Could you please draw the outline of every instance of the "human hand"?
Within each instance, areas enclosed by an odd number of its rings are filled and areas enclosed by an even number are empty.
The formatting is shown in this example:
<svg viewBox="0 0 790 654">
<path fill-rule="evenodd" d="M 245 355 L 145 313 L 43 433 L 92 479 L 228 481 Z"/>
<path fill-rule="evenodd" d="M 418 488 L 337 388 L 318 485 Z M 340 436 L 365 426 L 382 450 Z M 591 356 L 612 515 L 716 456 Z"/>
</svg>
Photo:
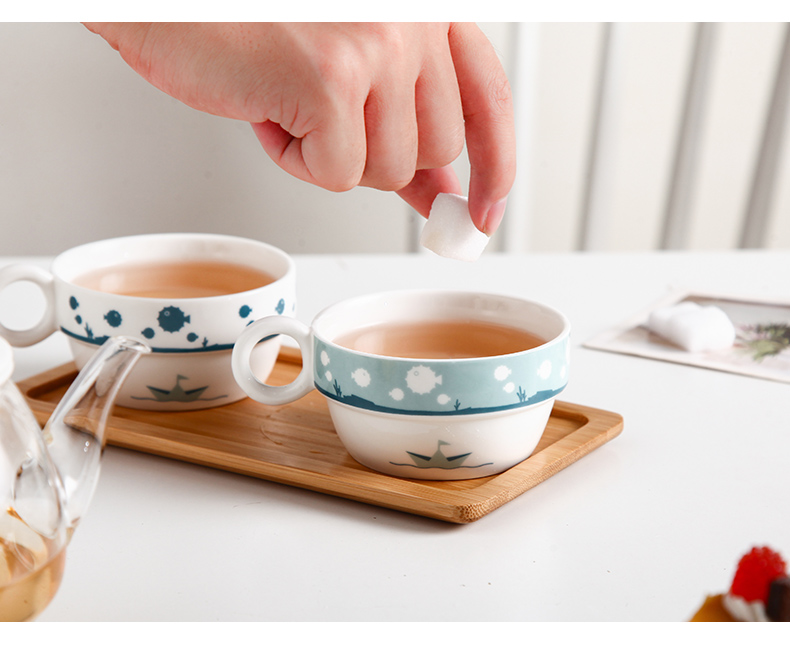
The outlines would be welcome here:
<svg viewBox="0 0 790 654">
<path fill-rule="evenodd" d="M 515 173 L 515 144 L 511 95 L 507 79 L 492 46 L 475 24 L 395 23 L 207 23 L 85 24 L 108 41 L 132 68 L 155 86 L 191 107 L 216 115 L 250 122 L 264 149 L 279 166 L 296 177 L 332 191 L 344 191 L 359 185 L 394 191 L 426 217 L 437 193 L 461 193 L 460 184 L 451 166 L 466 142 L 471 166 L 468 209 L 477 228 L 491 235 L 499 224 Z"/>
</svg>

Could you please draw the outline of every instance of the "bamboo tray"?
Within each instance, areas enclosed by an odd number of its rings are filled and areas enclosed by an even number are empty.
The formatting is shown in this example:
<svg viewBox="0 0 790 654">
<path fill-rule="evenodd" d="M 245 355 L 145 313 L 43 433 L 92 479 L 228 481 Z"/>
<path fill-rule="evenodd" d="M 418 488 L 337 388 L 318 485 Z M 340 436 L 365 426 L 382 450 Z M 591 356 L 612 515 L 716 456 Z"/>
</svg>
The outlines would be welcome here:
<svg viewBox="0 0 790 654">
<path fill-rule="evenodd" d="M 184 412 L 154 412 L 115 407 L 107 429 L 108 444 L 207 466 L 454 523 L 469 523 L 477 520 L 530 489 L 620 434 L 624 420 L 618 413 L 557 401 L 546 429 L 533 455 L 507 471 L 484 478 L 458 481 L 426 481 L 395 478 L 367 469 L 349 456 L 335 433 L 324 398 L 315 390 L 294 403 L 277 407 L 265 406 L 248 399 L 224 407 Z M 40 423 L 44 423 L 76 375 L 76 368 L 70 362 L 17 384 Z M 294 379 L 302 366 L 298 350 L 283 349 L 270 379 L 271 384 L 283 384 Z"/>
</svg>

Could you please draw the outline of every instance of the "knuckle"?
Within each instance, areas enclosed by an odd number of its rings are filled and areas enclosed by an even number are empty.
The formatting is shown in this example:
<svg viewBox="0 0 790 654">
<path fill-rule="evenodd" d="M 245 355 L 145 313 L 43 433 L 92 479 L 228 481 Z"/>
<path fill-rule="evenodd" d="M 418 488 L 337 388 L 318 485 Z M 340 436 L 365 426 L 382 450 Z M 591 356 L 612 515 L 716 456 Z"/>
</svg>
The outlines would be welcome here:
<svg viewBox="0 0 790 654">
<path fill-rule="evenodd" d="M 370 169 L 366 170 L 365 176 L 363 181 L 364 185 L 382 191 L 397 191 L 403 189 L 412 181 L 414 174 L 414 168 L 404 169 L 402 170 L 376 171 Z"/>
<path fill-rule="evenodd" d="M 417 168 L 421 169 L 432 168 L 440 168 L 450 164 L 458 158 L 463 151 L 465 140 L 465 128 L 463 120 L 459 116 L 459 120 L 439 126 L 434 125 L 420 131 L 419 148 L 417 163 Z"/>
<path fill-rule="evenodd" d="M 508 115 L 512 113 L 513 107 L 513 100 L 512 91 L 507 77 L 497 71 L 497 74 L 492 74 L 489 78 L 486 88 L 486 92 L 485 96 L 489 105 L 489 111 L 493 110 L 494 115 Z"/>
<path fill-rule="evenodd" d="M 420 153 L 418 161 L 420 168 L 439 168 L 450 164 L 460 156 L 463 150 L 465 135 L 463 124 L 451 128 L 441 139 L 433 139 L 427 142 L 423 141 L 421 143 Z"/>
<path fill-rule="evenodd" d="M 351 170 L 344 174 L 335 173 L 318 180 L 318 185 L 327 190 L 338 193 L 349 191 L 359 185 L 362 175 Z"/>
<path fill-rule="evenodd" d="M 346 42 L 335 42 L 324 54 L 317 63 L 318 69 L 318 74 L 322 81 L 325 91 L 329 97 L 356 97 L 361 82 L 364 78 L 363 74 L 365 63 L 356 49 Z"/>
<path fill-rule="evenodd" d="M 396 177 L 389 178 L 380 188 L 380 190 L 387 191 L 397 191 L 402 189 L 410 183 L 413 177 L 413 173 L 408 175 L 403 175 Z"/>
<path fill-rule="evenodd" d="M 403 33 L 396 25 L 388 23 L 377 24 L 377 29 L 375 37 L 379 47 L 378 51 L 384 53 L 389 61 L 396 61 L 404 59 L 409 55 L 409 48 L 404 37 Z"/>
<path fill-rule="evenodd" d="M 342 180 L 338 180 L 331 182 L 323 188 L 336 193 L 343 193 L 351 190 L 358 186 L 358 183 L 349 179 Z"/>
<path fill-rule="evenodd" d="M 463 116 L 465 121 L 474 120 L 480 118 L 487 120 L 512 120 L 513 112 L 513 98 L 511 88 L 506 76 L 499 71 L 492 71 L 481 85 L 478 93 L 463 98 Z"/>
</svg>

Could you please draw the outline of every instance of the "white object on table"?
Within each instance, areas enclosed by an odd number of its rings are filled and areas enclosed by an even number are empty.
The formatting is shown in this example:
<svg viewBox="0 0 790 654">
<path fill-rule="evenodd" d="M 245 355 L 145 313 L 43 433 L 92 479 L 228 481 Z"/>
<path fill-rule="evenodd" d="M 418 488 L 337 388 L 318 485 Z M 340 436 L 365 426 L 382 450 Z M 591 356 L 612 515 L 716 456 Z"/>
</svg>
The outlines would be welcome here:
<svg viewBox="0 0 790 654">
<path fill-rule="evenodd" d="M 648 329 L 689 352 L 701 352 L 731 348 L 735 340 L 735 328 L 727 314 L 718 307 L 712 306 L 702 306 L 692 301 L 685 301 L 672 306 L 659 308 L 651 312 L 648 319 Z"/>
<path fill-rule="evenodd" d="M 478 230 L 472 221 L 469 211 L 467 197 L 452 194 L 438 194 L 432 205 L 428 220 L 425 222 L 420 241 L 421 245 L 441 256 L 462 261 L 473 262 L 479 258 L 489 241 L 489 237 Z"/>
</svg>

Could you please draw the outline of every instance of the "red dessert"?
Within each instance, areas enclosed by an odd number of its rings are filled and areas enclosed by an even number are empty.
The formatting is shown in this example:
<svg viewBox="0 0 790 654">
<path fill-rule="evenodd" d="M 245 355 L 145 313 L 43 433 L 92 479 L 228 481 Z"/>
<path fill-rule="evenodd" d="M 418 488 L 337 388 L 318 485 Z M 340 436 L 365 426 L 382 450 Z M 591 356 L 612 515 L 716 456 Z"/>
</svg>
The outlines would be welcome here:
<svg viewBox="0 0 790 654">
<path fill-rule="evenodd" d="M 729 593 L 722 595 L 709 596 L 694 616 L 691 621 L 790 621 L 790 579 L 787 575 L 786 563 L 780 554 L 767 547 L 754 547 L 740 559 Z"/>
<path fill-rule="evenodd" d="M 730 589 L 730 593 L 741 597 L 747 601 L 754 601 L 758 600 L 767 603 L 770 585 L 773 580 L 786 575 L 786 563 L 780 555 L 767 547 L 755 547 L 743 556 L 740 561 Z"/>
</svg>

